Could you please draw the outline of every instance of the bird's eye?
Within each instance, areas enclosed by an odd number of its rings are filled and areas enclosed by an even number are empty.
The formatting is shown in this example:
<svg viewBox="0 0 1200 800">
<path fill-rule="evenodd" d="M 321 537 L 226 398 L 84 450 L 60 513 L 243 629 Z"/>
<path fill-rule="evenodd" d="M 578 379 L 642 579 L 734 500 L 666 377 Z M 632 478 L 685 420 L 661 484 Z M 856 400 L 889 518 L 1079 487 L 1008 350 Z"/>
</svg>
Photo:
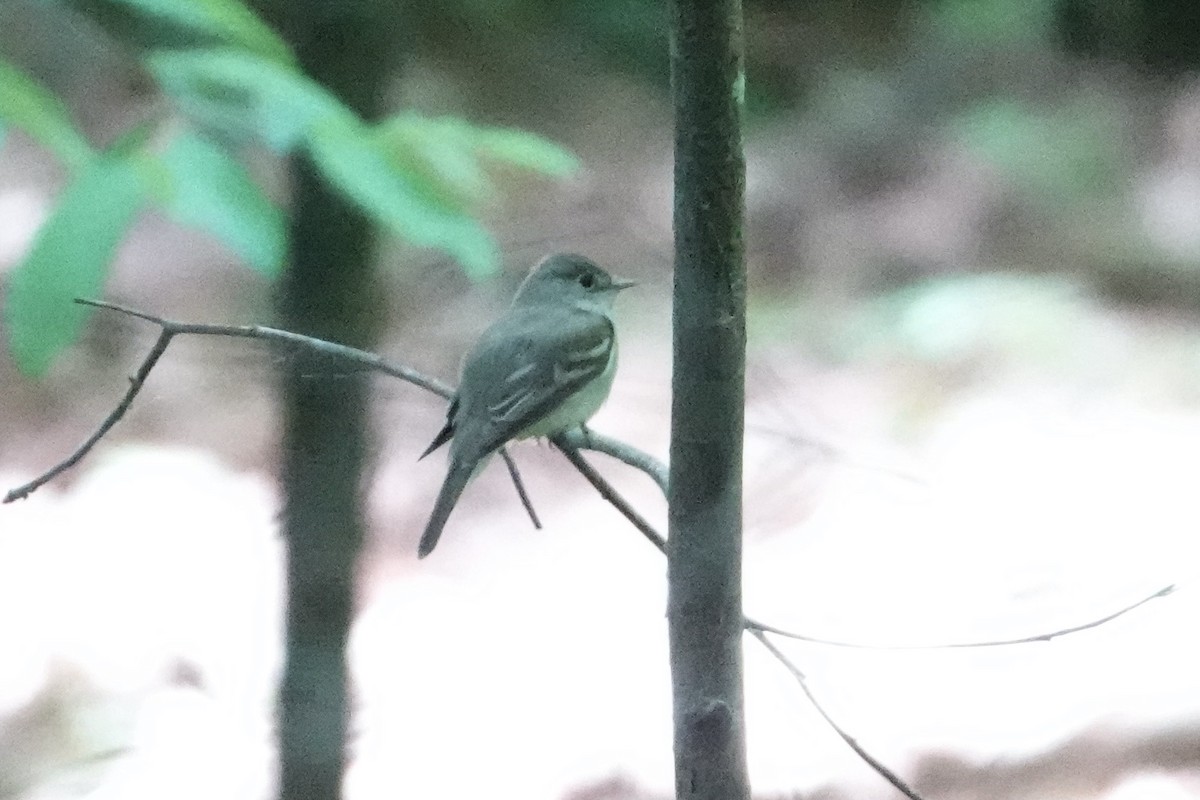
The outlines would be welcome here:
<svg viewBox="0 0 1200 800">
<path fill-rule="evenodd" d="M 591 289 L 595 284 L 595 276 L 590 273 L 585 273 L 580 276 L 578 280 L 581 286 L 586 289 Z"/>
</svg>

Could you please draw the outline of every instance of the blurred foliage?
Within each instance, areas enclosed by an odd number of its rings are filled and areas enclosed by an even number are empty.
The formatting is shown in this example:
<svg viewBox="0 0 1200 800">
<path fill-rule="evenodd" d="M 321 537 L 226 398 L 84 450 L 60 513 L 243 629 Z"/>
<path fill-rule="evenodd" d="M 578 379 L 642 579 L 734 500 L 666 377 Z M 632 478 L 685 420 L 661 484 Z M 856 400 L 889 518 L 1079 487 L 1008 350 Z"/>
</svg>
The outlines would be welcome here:
<svg viewBox="0 0 1200 800">
<path fill-rule="evenodd" d="M 169 215 L 182 224 L 211 232 L 242 256 L 250 267 L 265 275 L 273 274 L 284 261 L 286 248 L 286 226 L 283 212 L 267 198 L 236 161 L 230 159 L 226 150 L 197 131 L 184 130 L 173 138 L 162 151 L 159 162 L 166 172 L 162 202 Z"/>
<path fill-rule="evenodd" d="M 153 51 L 145 58 L 146 67 L 161 87 L 193 122 L 208 132 L 234 144 L 245 144 L 260 141 L 273 151 L 282 154 L 302 146 L 311 127 L 327 119 L 351 120 L 355 115 L 333 95 L 289 65 L 262 58 L 250 52 L 232 48 Z"/>
<path fill-rule="evenodd" d="M 228 45 L 243 50 L 265 59 L 293 66 L 294 60 L 287 44 L 249 8 L 236 0 L 60 0 L 96 21 L 117 39 L 129 45 L 150 49 Z"/>
<path fill-rule="evenodd" d="M 19 368 L 33 376 L 46 371 L 56 355 L 79 335 L 88 311 L 70 300 L 100 295 L 114 251 L 144 204 L 158 205 L 177 221 L 217 236 L 252 268 L 271 278 L 282 268 L 286 250 L 284 215 L 250 176 L 238 157 L 239 147 L 262 145 L 278 155 L 306 154 L 328 182 L 385 228 L 415 245 L 441 249 L 455 258 L 475 277 L 494 270 L 500 258 L 494 240 L 473 215 L 479 203 L 496 193 L 488 172 L 501 164 L 554 177 L 566 176 L 578 166 L 573 156 L 550 142 L 523 131 L 482 127 L 457 119 L 428 119 L 407 113 L 377 124 L 366 122 L 298 69 L 286 43 L 239 0 L 64 0 L 138 51 L 144 68 L 184 116 L 137 130 L 100 153 L 82 135 L 62 101 L 15 65 L 0 62 L 0 119 L 24 132 L 55 155 L 71 171 L 71 180 L 12 280 L 5 307 L 9 344 Z"/>
<path fill-rule="evenodd" d="M 590 2 L 586 0 L 568 0 L 558 4 L 555 22 L 564 29 L 587 32 L 588 48 L 604 56 L 610 63 L 619 64 L 662 85 L 666 85 L 670 80 L 669 45 L 667 31 L 667 4 L 654 0 L 611 0 L 607 2 Z"/>
<path fill-rule="evenodd" d="M 1060 0 L 1056 5 L 1056 30 L 1058 41 L 1070 51 L 1082 55 L 1122 61 L 1156 73 L 1172 76 L 1194 71 L 1200 64 L 1200 4 L 1186 0 Z"/>
<path fill-rule="evenodd" d="M 995 377 L 1001 370 L 1012 369 L 1054 376 L 1056 380 L 1084 376 L 1105 361 L 1126 369 L 1120 331 L 1105 328 L 1114 324 L 1111 313 L 1100 313 L 1101 304 L 1081 283 L 1068 277 L 992 272 L 925 279 L 834 310 L 810 300 L 801 301 L 798 312 L 795 303 L 762 302 L 754 309 L 752 337 L 762 342 L 794 345 L 799 338 L 808 350 L 843 365 L 886 364 L 941 376 L 932 382 L 969 377 Z"/>
<path fill-rule="evenodd" d="M 566 177 L 579 168 L 577 158 L 556 146 L 518 130 L 478 126 L 456 118 L 432 118 L 417 114 L 408 113 L 395 116 L 379 124 L 378 138 L 388 156 L 400 162 L 402 169 L 427 176 L 428 189 L 439 193 L 435 200 L 448 206 L 464 208 L 478 199 L 495 196 L 497 189 L 488 170 L 489 162 L 533 170 L 554 176 Z"/>
<path fill-rule="evenodd" d="M 98 156 L 80 170 L 61 196 L 49 219 L 43 224 L 22 264 L 12 274 L 6 301 L 9 345 L 20 368 L 33 376 L 45 372 L 55 355 L 76 339 L 82 328 L 89 309 L 71 302 L 74 297 L 99 297 L 108 265 L 119 242 L 143 202 L 145 163 L 137 156 L 119 152 Z"/>
<path fill-rule="evenodd" d="M 1052 36 L 1057 0 L 935 0 L 931 4 L 933 22 L 943 36 L 979 45 L 991 46 L 1046 41 Z"/>
<path fill-rule="evenodd" d="M 1097 97 L 1079 98 L 1061 108 L 1043 110 L 1014 98 L 992 98 L 981 102 L 950 122 L 951 135 L 970 151 L 995 167 L 1002 177 L 1051 204 L 1078 201 L 1083 198 L 1115 193 L 1121 186 L 1122 172 L 1119 166 L 1129 161 L 1119 128 L 1121 119 L 1119 110 Z"/>
<path fill-rule="evenodd" d="M 443 200 L 449 193 L 424 180 L 421 174 L 403 170 L 398 159 L 392 158 L 375 133 L 358 120 L 331 117 L 317 121 L 307 132 L 306 145 L 310 156 L 327 181 L 360 207 L 400 235 L 419 246 L 441 247 L 454 255 L 471 274 L 480 275 L 492 270 L 498 259 L 497 249 L 490 235 L 468 214 Z"/>
<path fill-rule="evenodd" d="M 1023 361 L 1056 362 L 1065 349 L 1074 352 L 1070 333 L 1079 329 L 1081 294 L 1077 287 L 1062 279 L 990 274 L 932 280 L 888 294 L 867 305 L 851 326 L 850 341 L 860 356 L 869 353 L 884 354 L 932 364 L 953 364 L 980 358 L 985 353 L 1019 354 Z"/>
<path fill-rule="evenodd" d="M 0 61 L 0 118 L 17 127 L 53 153 L 69 167 L 78 168 L 88 163 L 93 156 L 92 149 L 84 137 L 75 127 L 65 106 L 52 94 L 35 81 L 10 65 Z"/>
<path fill-rule="evenodd" d="M 669 86 L 670 51 L 667 4 L 657 0 L 541 0 L 450 0 L 438 3 L 414 4 L 411 17 L 416 29 L 411 43 L 416 53 L 443 61 L 447 51 L 452 51 L 466 69 L 475 71 L 475 54 L 484 54 L 495 70 L 488 77 L 489 85 L 505 81 L 537 83 L 538 70 L 553 70 L 557 60 L 589 64 L 595 72 L 617 73 L 666 92 Z M 792 108 L 800 85 L 794 63 L 766 47 L 747 48 L 747 107 L 751 120 Z M 772 2 L 747 2 L 748 25 L 752 27 L 755 12 L 771 13 Z"/>
<path fill-rule="evenodd" d="M 908 0 L 857 3 L 846 0 L 813 0 L 804 4 L 780 0 L 745 0 L 747 52 L 747 108 L 751 122 L 802 107 L 826 70 L 892 68 L 906 60 L 919 60 L 923 27 L 938 46 L 977 49 L 1049 49 L 1064 43 L 1071 51 L 1140 63 L 1150 68 L 1180 69 L 1200 65 L 1200 4 L 1151 0 Z M 544 67 L 546 55 L 565 52 L 665 90 L 669 82 L 669 47 L 665 4 L 657 0 L 449 0 L 439 3 L 415 4 L 409 13 L 414 51 L 436 58 L 482 52 L 497 60 L 510 56 L 513 65 L 488 78 L 490 82 L 524 78 Z"/>
<path fill-rule="evenodd" d="M 1012 240 L 1033 241 L 1030 230 L 1059 241 L 1084 241 L 1086 220 L 1130 218 L 1128 185 L 1145 143 L 1136 139 L 1132 107 L 1113 89 L 1062 78 L 1082 73 L 1071 52 L 1169 71 L 1200 65 L 1200 4 L 1138 0 L 894 0 L 866 5 L 837 0 L 746 0 L 747 108 L 751 122 L 785 121 L 798 156 L 827 164 L 843 200 L 859 201 L 917 179 L 946 142 L 989 166 L 1003 185 L 1006 218 L 997 223 Z M 94 35 L 95 26 L 109 33 L 108 47 L 134 53 L 153 86 L 173 102 L 184 118 L 157 122 L 144 144 L 125 156 L 139 163 L 139 206 L 160 207 L 179 223 L 207 231 L 225 243 L 252 268 L 269 277 L 280 269 L 286 251 L 284 215 L 242 166 L 246 147 L 310 157 L 326 179 L 391 232 L 407 241 L 447 251 L 476 276 L 491 270 L 499 260 L 496 245 L 473 217 L 480 204 L 494 197 L 505 169 L 531 169 L 557 178 L 576 168 L 573 156 L 521 131 L 475 125 L 458 118 L 405 113 L 371 125 L 298 70 L 285 40 L 238 0 L 35 0 L 45 6 L 69 10 L 89 24 L 53 36 Z M 468 99 L 444 104 L 453 112 L 478 108 L 486 118 L 553 125 L 557 92 L 586 92 L 613 71 L 667 90 L 668 74 L 667 7 L 658 0 L 454 0 L 426 5 L 379 0 L 397 20 L 396 29 L 414 55 L 443 75 L 458 71 L 456 87 Z M 0 63 L 0 122 L 22 131 L 53 153 L 78 181 L 95 158 L 119 158 L 84 138 L 61 99 L 11 64 Z M 6 309 L 9 326 L 22 326 L 19 362 L 27 368 L 48 364 L 62 335 L 47 337 L 47 352 L 30 352 L 47 321 L 24 313 L 10 295 Z M 94 265 L 25 283 L 27 287 L 54 286 L 61 304 L 94 284 Z M 1107 244 L 1137 255 L 1148 249 L 1135 228 L 1101 223 Z M 112 212 L 100 241 L 119 240 L 133 216 Z M 56 264 L 58 257 L 32 256 L 64 238 L 56 233 L 30 251 L 29 264 Z M 835 201 L 814 188 L 811 204 Z M 281 0 L 252 0 L 262 7 Z"/>
</svg>

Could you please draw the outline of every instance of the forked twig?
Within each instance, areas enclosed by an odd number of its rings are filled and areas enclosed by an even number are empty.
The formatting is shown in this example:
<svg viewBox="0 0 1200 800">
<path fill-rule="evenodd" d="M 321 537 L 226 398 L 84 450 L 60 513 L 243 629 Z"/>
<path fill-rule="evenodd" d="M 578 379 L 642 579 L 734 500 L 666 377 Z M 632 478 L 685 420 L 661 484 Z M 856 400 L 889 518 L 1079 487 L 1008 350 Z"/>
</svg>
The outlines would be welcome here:
<svg viewBox="0 0 1200 800">
<path fill-rule="evenodd" d="M 912 800 L 924 800 L 918 794 L 893 772 L 867 751 L 846 731 L 839 725 L 821 704 L 808 685 L 804 674 L 767 637 L 762 626 L 744 617 L 743 628 L 753 636 L 792 674 L 813 706 L 841 739 L 873 769 L 897 790 Z M 666 555 L 666 540 L 585 460 L 573 442 L 563 435 L 552 439 L 555 444 L 601 495 L 612 504 L 653 544 Z M 661 484 L 665 495 L 667 485 Z"/>
<path fill-rule="evenodd" d="M 571 430 L 558 436 L 556 445 L 563 449 L 562 445 L 579 450 L 591 450 L 604 453 L 644 473 L 654 481 L 665 497 L 668 491 L 668 471 L 665 464 L 652 456 L 620 441 L 596 432 L 585 427 Z"/>
<path fill-rule="evenodd" d="M 241 326 L 199 323 L 183 323 L 104 301 L 76 298 L 75 303 L 122 313 L 157 325 L 161 329 L 155 343 L 133 376 L 129 378 L 130 386 L 116 407 L 108 414 L 95 431 L 68 456 L 34 479 L 7 492 L 3 499 L 3 504 L 26 498 L 35 491 L 81 461 L 125 414 L 142 388 L 147 378 L 176 335 L 186 334 L 261 339 L 306 348 L 323 355 L 345 361 L 398 378 L 445 398 L 453 396 L 454 390 L 444 383 L 410 368 L 392 363 L 373 353 L 280 329 L 257 325 Z M 508 467 L 518 494 L 535 527 L 541 526 L 514 462 L 505 448 L 501 448 L 501 455 Z"/>
<path fill-rule="evenodd" d="M 65 459 L 27 483 L 8 491 L 2 502 L 9 503 L 27 497 L 43 485 L 77 464 L 124 415 L 131 406 L 134 399 L 141 389 L 148 375 L 166 350 L 174 334 L 164 327 L 151 350 L 135 374 L 129 378 L 130 385 L 125 394 L 117 405 L 94 432 Z M 124 309 L 117 309 L 144 318 L 146 316 Z"/>
</svg>

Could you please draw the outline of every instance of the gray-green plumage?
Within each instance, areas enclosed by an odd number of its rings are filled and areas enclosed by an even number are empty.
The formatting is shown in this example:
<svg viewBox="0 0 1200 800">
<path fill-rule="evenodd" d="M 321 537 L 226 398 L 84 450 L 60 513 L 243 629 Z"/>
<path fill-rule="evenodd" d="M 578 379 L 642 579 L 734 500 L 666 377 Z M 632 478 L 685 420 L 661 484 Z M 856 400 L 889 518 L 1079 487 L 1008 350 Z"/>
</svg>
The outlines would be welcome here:
<svg viewBox="0 0 1200 800">
<path fill-rule="evenodd" d="M 601 407 L 610 389 L 617 359 L 615 332 L 609 314 L 617 291 L 633 284 L 614 280 L 603 270 L 582 256 L 558 253 L 542 260 L 522 283 L 508 312 L 490 326 L 464 359 L 460 386 L 449 407 L 447 422 L 422 457 L 450 441 L 450 467 L 417 551 L 421 558 L 431 553 L 459 496 L 486 459 L 509 440 L 553 435 L 583 424 Z"/>
</svg>

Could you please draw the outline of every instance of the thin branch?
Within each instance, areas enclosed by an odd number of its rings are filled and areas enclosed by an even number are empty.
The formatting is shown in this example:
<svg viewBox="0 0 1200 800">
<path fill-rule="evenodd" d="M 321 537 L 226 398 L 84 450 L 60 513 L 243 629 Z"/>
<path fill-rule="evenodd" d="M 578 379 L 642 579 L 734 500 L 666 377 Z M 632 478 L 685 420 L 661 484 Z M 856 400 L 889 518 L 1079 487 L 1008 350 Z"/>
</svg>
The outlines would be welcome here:
<svg viewBox="0 0 1200 800">
<path fill-rule="evenodd" d="M 543 527 L 527 492 L 514 459 L 505 447 L 501 447 L 499 452 L 507 468 L 520 500 L 530 519 L 535 529 L 539 530 Z"/>
<path fill-rule="evenodd" d="M 595 432 L 584 426 L 559 435 L 562 445 L 579 450 L 589 450 L 606 454 L 642 472 L 655 481 L 665 497 L 668 491 L 668 470 L 665 464 L 647 453 L 618 440 Z"/>
<path fill-rule="evenodd" d="M 764 631 L 746 624 L 746 630 L 758 640 L 794 677 L 812 705 L 843 741 L 862 759 L 895 788 L 911 800 L 924 800 L 920 795 L 885 765 L 864 749 L 857 740 L 841 727 L 817 700 L 807 682 L 806 677 L 766 635 Z"/>
<path fill-rule="evenodd" d="M 771 628 L 753 622 L 745 617 L 743 624 L 746 631 L 759 640 L 763 645 L 795 678 L 812 705 L 843 741 L 873 769 L 900 792 L 912 800 L 924 800 L 891 770 L 867 751 L 847 732 L 843 729 L 823 707 L 808 685 L 804 675 L 777 646 L 768 639 L 765 632 Z M 666 549 L 665 539 L 601 476 L 583 457 L 576 445 L 578 439 L 574 436 L 561 435 L 551 440 L 601 495 L 612 504 L 653 544 L 665 555 Z M 582 437 L 595 435 L 585 432 Z"/>
<path fill-rule="evenodd" d="M 602 497 L 616 508 L 661 552 L 666 555 L 666 540 L 610 485 L 583 457 L 574 437 L 563 434 L 553 436 L 551 440 L 579 472 L 589 481 Z M 624 447 L 621 449 L 633 449 Z"/>
<path fill-rule="evenodd" d="M 893 772 L 868 752 L 833 719 L 813 694 L 802 672 L 769 640 L 764 631 L 768 628 L 744 618 L 743 628 L 760 641 L 775 658 L 792 673 L 812 705 L 849 747 L 872 768 L 899 791 L 912 800 L 924 800 Z M 666 555 L 666 541 L 583 457 L 577 446 L 578 437 L 564 434 L 553 438 L 553 442 L 603 497 L 613 505 L 657 548 Z M 585 438 L 595 436 L 586 430 L 579 435 Z M 665 480 L 661 485 L 665 494 Z M 623 445 L 622 449 L 633 449 Z M 651 457 L 645 456 L 650 461 L 654 461 Z"/>
<path fill-rule="evenodd" d="M 130 385 L 122 399 L 93 433 L 66 458 L 46 472 L 27 483 L 8 491 L 2 501 L 6 504 L 27 497 L 43 485 L 77 464 L 124 415 L 131 406 L 134 399 L 141 390 L 148 375 L 166 350 L 174 334 L 165 328 L 160 333 L 153 347 L 141 364 L 135 375 L 129 378 Z M 134 314 L 144 318 L 142 314 Z"/>
<path fill-rule="evenodd" d="M 445 398 L 451 397 L 455 391 L 445 383 L 410 368 L 392 363 L 376 354 L 340 344 L 280 329 L 257 325 L 239 326 L 202 323 L 181 323 L 107 302 L 87 299 L 76 299 L 76 303 L 115 311 L 142 319 L 157 325 L 169 336 L 184 334 L 221 336 L 260 339 L 301 346 L 327 356 L 351 362 L 405 381 Z"/>
<path fill-rule="evenodd" d="M 104 301 L 75 299 L 80 304 L 118 312 L 158 325 L 161 330 L 155 343 L 130 381 L 130 386 L 121 401 L 90 436 L 67 457 L 33 480 L 6 493 L 3 502 L 10 503 L 27 497 L 43 485 L 74 466 L 88 454 L 93 448 L 126 413 L 149 375 L 175 336 L 186 334 L 260 339 L 286 343 L 292 346 L 301 346 L 330 357 L 351 362 L 405 381 L 445 398 L 453 396 L 453 389 L 442 382 L 407 367 L 391 363 L 373 353 L 288 331 L 258 325 L 244 326 L 178 322 Z M 518 494 L 524 495 L 524 488 L 518 482 Z"/>
<path fill-rule="evenodd" d="M 1101 626 L 1122 616 L 1155 599 L 1167 596 L 1176 590 L 1176 585 L 1171 584 L 1131 604 L 1100 618 L 1059 630 L 1010 639 L 928 644 L 882 644 L 829 639 L 804 635 L 758 622 L 748 617 L 745 621 L 748 629 L 772 633 L 783 637 L 815 644 L 845 648 L 901 651 L 997 647 L 1050 641 L 1057 638 Z"/>
<path fill-rule="evenodd" d="M 606 500 L 610 502 L 661 551 L 665 553 L 665 541 L 581 456 L 576 461 L 577 450 L 592 450 L 609 455 L 641 471 L 653 479 L 666 497 L 668 489 L 668 468 L 658 459 L 623 442 L 597 433 L 585 427 L 559 435 L 554 442 Z M 898 651 L 995 647 L 1049 641 L 1067 635 L 1097 627 L 1114 620 L 1153 600 L 1171 594 L 1177 587 L 1173 584 L 1103 617 L 1059 630 L 1010 639 L 932 644 L 885 644 L 823 638 L 795 632 L 763 623 L 749 616 L 744 617 L 745 627 L 752 632 L 757 630 L 812 644 L 852 649 L 894 650 Z"/>
</svg>

